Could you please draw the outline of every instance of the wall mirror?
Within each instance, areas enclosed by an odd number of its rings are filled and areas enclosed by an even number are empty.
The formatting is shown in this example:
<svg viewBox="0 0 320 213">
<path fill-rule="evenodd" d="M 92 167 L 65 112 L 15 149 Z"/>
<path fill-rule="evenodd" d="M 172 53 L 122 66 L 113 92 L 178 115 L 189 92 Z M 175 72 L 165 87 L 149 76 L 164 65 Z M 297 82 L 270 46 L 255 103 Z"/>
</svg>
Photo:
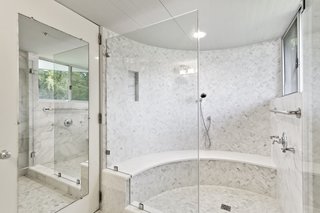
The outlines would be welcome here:
<svg viewBox="0 0 320 213">
<path fill-rule="evenodd" d="M 88 194 L 88 167 L 89 139 L 88 132 L 89 74 L 89 58 L 88 43 L 80 39 L 50 27 L 31 18 L 19 15 L 19 125 L 18 194 L 19 199 L 18 212 L 56 212 Z"/>
</svg>

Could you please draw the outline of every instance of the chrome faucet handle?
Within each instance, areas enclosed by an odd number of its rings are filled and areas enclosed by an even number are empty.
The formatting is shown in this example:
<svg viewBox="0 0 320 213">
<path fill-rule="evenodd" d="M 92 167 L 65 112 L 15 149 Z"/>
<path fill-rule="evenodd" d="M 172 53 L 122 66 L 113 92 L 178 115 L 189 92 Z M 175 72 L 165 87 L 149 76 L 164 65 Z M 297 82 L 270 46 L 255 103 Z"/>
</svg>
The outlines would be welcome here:
<svg viewBox="0 0 320 213">
<path fill-rule="evenodd" d="M 270 140 L 271 138 L 273 140 L 272 144 L 278 143 L 278 144 L 282 143 L 279 141 L 281 140 L 279 136 L 270 136 Z"/>
<path fill-rule="evenodd" d="M 270 136 L 270 139 L 279 139 L 281 137 L 277 136 Z"/>
<path fill-rule="evenodd" d="M 282 144 L 282 142 L 278 140 L 273 140 L 272 144 L 278 143 L 276 144 Z"/>
<path fill-rule="evenodd" d="M 291 151 L 289 152 L 295 153 L 295 148 L 291 147 L 292 148 L 281 148 L 282 152 L 285 153 L 287 152 L 285 151 Z"/>
</svg>

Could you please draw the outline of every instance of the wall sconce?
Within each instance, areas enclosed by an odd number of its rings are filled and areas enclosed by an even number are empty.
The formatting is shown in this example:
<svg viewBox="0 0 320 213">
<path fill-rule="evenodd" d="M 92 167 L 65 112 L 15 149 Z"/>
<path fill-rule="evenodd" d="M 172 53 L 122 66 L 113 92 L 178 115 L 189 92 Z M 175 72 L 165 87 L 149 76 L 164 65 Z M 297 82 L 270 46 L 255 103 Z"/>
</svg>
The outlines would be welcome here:
<svg viewBox="0 0 320 213">
<path fill-rule="evenodd" d="M 196 70 L 190 66 L 186 65 L 180 65 L 178 69 L 179 70 L 179 74 L 181 75 L 185 75 L 192 74 L 196 73 Z"/>
</svg>

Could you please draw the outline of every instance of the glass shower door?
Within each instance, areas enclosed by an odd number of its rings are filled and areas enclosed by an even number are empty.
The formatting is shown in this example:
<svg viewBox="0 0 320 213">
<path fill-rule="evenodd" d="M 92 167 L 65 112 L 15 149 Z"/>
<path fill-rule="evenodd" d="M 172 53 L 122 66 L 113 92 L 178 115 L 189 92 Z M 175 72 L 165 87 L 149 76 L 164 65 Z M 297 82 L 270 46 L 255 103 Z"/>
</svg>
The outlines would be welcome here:
<svg viewBox="0 0 320 213">
<path fill-rule="evenodd" d="M 88 64 L 88 45 L 84 43 L 82 46 L 70 49 L 61 53 L 55 54 L 54 58 L 55 64 L 54 70 L 56 77 L 60 81 L 55 84 L 55 97 L 63 101 L 54 102 L 54 168 L 56 175 L 80 185 L 83 181 L 87 181 L 87 177 L 83 176 L 87 173 L 88 167 L 89 139 L 88 130 L 89 128 L 88 123 L 89 119 L 88 110 L 88 100 L 89 89 L 88 85 L 89 81 Z M 86 183 L 82 185 L 88 185 Z"/>
<path fill-rule="evenodd" d="M 103 188 L 107 187 L 107 195 L 117 193 L 113 187 L 112 180 L 123 180 L 123 175 L 129 179 L 125 183 L 126 189 L 116 189 L 126 191 L 121 199 L 125 202 L 124 206 L 114 205 L 112 199 L 106 201 L 106 205 L 111 209 L 125 208 L 129 203 L 134 208 L 138 208 L 153 212 L 157 210 L 168 213 L 191 212 L 198 212 L 198 108 L 198 39 L 192 36 L 198 31 L 197 20 L 197 12 L 193 12 L 180 16 L 178 16 L 145 28 L 122 35 L 115 35 L 107 39 L 108 54 L 106 79 L 107 83 L 107 157 L 106 162 L 108 169 L 107 178 L 113 178 Z"/>
<path fill-rule="evenodd" d="M 320 1 L 306 0 L 307 7 L 304 13 L 306 14 L 303 20 L 303 89 L 303 109 L 302 113 L 303 117 L 303 141 L 302 145 L 303 149 L 303 204 L 305 213 L 320 213 L 320 130 L 320 84 L 320 31 L 319 27 L 320 19 L 319 13 L 320 5 Z"/>
</svg>

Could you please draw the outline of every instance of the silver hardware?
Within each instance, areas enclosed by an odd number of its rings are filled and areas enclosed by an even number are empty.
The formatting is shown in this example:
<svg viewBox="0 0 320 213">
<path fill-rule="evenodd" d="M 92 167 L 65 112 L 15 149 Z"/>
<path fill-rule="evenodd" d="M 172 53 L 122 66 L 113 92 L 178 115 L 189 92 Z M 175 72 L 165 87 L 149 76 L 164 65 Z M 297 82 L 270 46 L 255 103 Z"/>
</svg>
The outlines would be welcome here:
<svg viewBox="0 0 320 213">
<path fill-rule="evenodd" d="M 44 112 L 52 111 L 52 108 L 48 107 L 43 107 L 42 111 L 43 109 L 43 113 Z"/>
<path fill-rule="evenodd" d="M 114 171 L 119 171 L 119 170 L 118 166 L 114 166 Z"/>
<path fill-rule="evenodd" d="M 301 110 L 299 107 L 297 110 L 293 111 L 286 111 L 278 110 L 275 108 L 269 111 L 272 112 L 276 114 L 281 114 L 290 115 L 294 115 L 298 118 L 301 118 Z"/>
<path fill-rule="evenodd" d="M 270 140 L 271 138 L 273 140 L 272 144 L 279 143 L 279 141 L 280 137 L 278 136 L 270 136 Z"/>
<path fill-rule="evenodd" d="M 222 203 L 220 208 L 223 210 L 229 211 L 230 213 L 231 209 L 231 206 L 229 205 L 223 204 Z"/>
<path fill-rule="evenodd" d="M 144 204 L 143 203 L 139 203 L 139 207 L 138 205 L 139 210 L 144 210 Z"/>
<path fill-rule="evenodd" d="M 44 107 L 41 109 L 45 112 L 53 111 L 57 111 L 61 110 L 59 111 L 70 110 L 79 110 L 88 111 L 88 109 L 86 108 L 56 108 Z"/>
<path fill-rule="evenodd" d="M 98 123 L 101 124 L 102 124 L 102 113 L 99 113 L 98 116 Z"/>
<path fill-rule="evenodd" d="M 285 151 L 291 151 L 289 152 L 295 153 L 295 148 L 281 148 L 282 152 L 285 153 L 287 152 Z"/>
<path fill-rule="evenodd" d="M 283 153 L 286 153 L 286 151 L 291 151 L 289 152 L 295 153 L 295 148 L 291 147 L 288 147 L 288 141 L 287 136 L 285 132 L 284 131 L 281 138 L 278 136 L 270 136 L 270 139 L 273 139 L 272 145 L 273 144 L 277 143 L 282 145 L 282 148 L 281 149 Z"/>
<path fill-rule="evenodd" d="M 9 159 L 11 157 L 11 153 L 10 152 L 6 150 L 2 150 L 0 153 L 0 159 Z"/>
<path fill-rule="evenodd" d="M 35 156 L 36 152 L 34 151 L 33 150 L 30 154 L 30 158 L 35 158 Z"/>
<path fill-rule="evenodd" d="M 71 119 L 66 119 L 64 122 L 64 126 L 66 127 L 70 127 L 73 123 L 73 120 Z"/>
</svg>

